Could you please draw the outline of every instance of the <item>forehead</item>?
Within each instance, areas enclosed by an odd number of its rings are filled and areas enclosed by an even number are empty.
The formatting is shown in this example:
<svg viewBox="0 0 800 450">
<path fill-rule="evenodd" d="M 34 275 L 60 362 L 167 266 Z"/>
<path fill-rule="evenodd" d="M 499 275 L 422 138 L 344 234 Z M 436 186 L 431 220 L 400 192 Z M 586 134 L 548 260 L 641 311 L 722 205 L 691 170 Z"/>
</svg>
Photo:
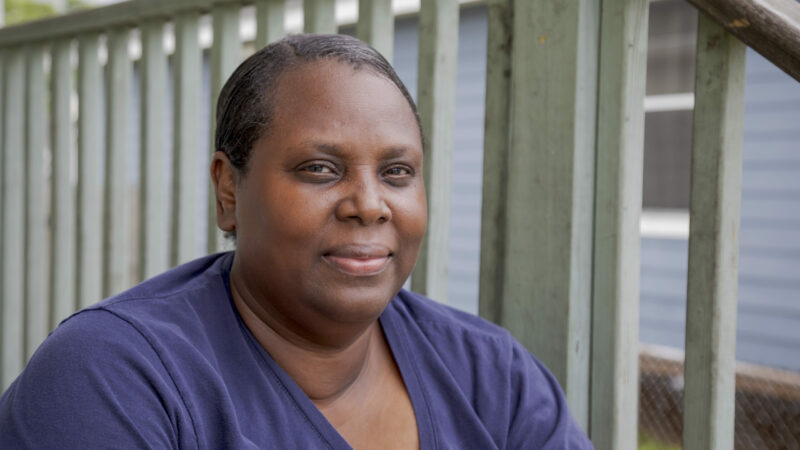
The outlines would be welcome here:
<svg viewBox="0 0 800 450">
<path fill-rule="evenodd" d="M 368 69 L 357 69 L 350 65 L 330 58 L 294 66 L 281 75 L 272 98 L 273 117 L 270 134 L 274 137 L 290 133 L 296 137 L 315 138 L 329 136 L 357 135 L 359 139 L 380 138 L 394 140 L 403 145 L 421 147 L 421 140 L 415 115 L 402 92 L 391 80 Z"/>
</svg>

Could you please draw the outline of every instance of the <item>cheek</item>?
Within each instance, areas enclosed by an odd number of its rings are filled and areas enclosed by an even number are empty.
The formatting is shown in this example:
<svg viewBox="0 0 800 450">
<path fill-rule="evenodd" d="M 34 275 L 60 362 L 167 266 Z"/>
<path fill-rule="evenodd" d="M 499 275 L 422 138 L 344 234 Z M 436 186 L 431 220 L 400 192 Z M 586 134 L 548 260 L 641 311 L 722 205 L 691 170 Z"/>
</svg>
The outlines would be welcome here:
<svg viewBox="0 0 800 450">
<path fill-rule="evenodd" d="M 419 246 L 426 230 L 427 222 L 427 203 L 424 189 L 418 189 L 413 195 L 404 197 L 403 201 L 398 204 L 396 220 L 400 223 L 400 231 L 406 241 L 406 245 Z"/>
<path fill-rule="evenodd" d="M 237 214 L 240 208 L 244 208 L 240 215 L 246 222 L 250 232 L 258 234 L 269 241 L 270 245 L 279 246 L 286 243 L 307 240 L 318 232 L 323 225 L 329 213 L 328 201 L 327 196 L 304 189 L 299 189 L 295 186 L 290 188 L 279 183 L 261 185 L 245 197 L 245 201 L 237 205 Z"/>
</svg>

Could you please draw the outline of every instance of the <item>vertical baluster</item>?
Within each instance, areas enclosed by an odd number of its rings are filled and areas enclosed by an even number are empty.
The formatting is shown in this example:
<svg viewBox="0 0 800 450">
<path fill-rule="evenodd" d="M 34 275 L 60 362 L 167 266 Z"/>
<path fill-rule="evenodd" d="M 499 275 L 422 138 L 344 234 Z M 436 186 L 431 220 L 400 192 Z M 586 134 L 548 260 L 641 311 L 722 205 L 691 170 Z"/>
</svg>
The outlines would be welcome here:
<svg viewBox="0 0 800 450">
<path fill-rule="evenodd" d="M 304 33 L 336 34 L 337 30 L 337 25 L 335 15 L 335 0 L 304 0 L 303 5 Z"/>
<path fill-rule="evenodd" d="M 646 77 L 648 0 L 604 0 L 601 21 L 600 66 L 598 97 L 598 120 L 595 206 L 592 354 L 591 438 L 598 448 L 617 449 L 635 448 L 637 444 L 638 389 L 639 261 L 640 236 L 639 229 L 642 195 L 644 113 L 643 104 Z"/>
<path fill-rule="evenodd" d="M 257 32 L 255 42 L 256 49 L 262 48 L 268 44 L 279 39 L 284 36 L 285 32 L 284 26 L 285 6 L 285 0 L 256 0 L 256 10 Z"/>
<path fill-rule="evenodd" d="M 705 15 L 700 13 L 698 30 L 690 206 L 690 223 L 686 331 L 686 349 L 683 444 L 685 449 L 731 449 L 734 445 L 735 367 L 739 222 L 740 218 L 745 59 L 746 46 Z"/>
<path fill-rule="evenodd" d="M 73 153 L 72 144 L 72 130 L 70 105 L 72 90 L 71 42 L 65 39 L 60 39 L 52 43 L 51 60 L 51 135 L 53 162 L 52 193 L 51 197 L 53 230 L 51 234 L 50 293 L 50 327 L 53 328 L 75 310 L 75 259 L 75 194 L 72 176 Z"/>
<path fill-rule="evenodd" d="M 164 194 L 165 187 L 168 186 L 168 139 L 166 126 L 167 116 L 167 61 L 163 44 L 163 21 L 157 19 L 142 24 L 141 103 L 141 145 L 140 198 L 141 204 L 139 226 L 139 278 L 143 279 L 151 277 L 164 271 L 169 267 L 169 196 Z"/>
<path fill-rule="evenodd" d="M 197 219 L 200 215 L 203 200 L 198 189 L 207 178 L 207 172 L 201 165 L 201 149 L 199 136 L 201 115 L 200 103 L 202 87 L 202 57 L 198 39 L 198 13 L 191 12 L 177 18 L 175 24 L 176 43 L 173 70 L 174 88 L 174 147 L 175 157 L 173 161 L 173 207 L 171 264 L 176 265 L 202 255 L 199 247 L 202 237 L 197 226 Z"/>
<path fill-rule="evenodd" d="M 482 194 L 479 299 L 479 313 L 484 318 L 499 324 L 502 319 L 503 280 L 505 257 L 505 240 L 507 205 L 506 201 L 509 145 L 511 48 L 513 0 L 490 0 L 487 5 L 488 15 L 487 67 L 486 80 L 485 119 Z"/>
<path fill-rule="evenodd" d="M 78 148 L 77 249 L 77 298 L 80 306 L 88 306 L 102 299 L 102 273 L 103 269 L 102 252 L 103 234 L 102 169 L 101 165 L 102 151 L 102 125 L 103 127 L 101 69 L 98 58 L 98 34 L 90 33 L 79 38 L 79 59 L 78 82 L 79 109 L 78 128 Z"/>
<path fill-rule="evenodd" d="M 106 66 L 106 121 L 107 125 L 106 140 L 106 173 L 105 210 L 104 226 L 105 230 L 103 280 L 103 296 L 110 296 L 130 287 L 131 231 L 129 214 L 131 202 L 128 185 L 128 172 L 127 168 L 130 149 L 129 139 L 130 125 L 130 99 L 132 64 L 128 55 L 129 30 L 125 28 L 110 30 L 107 41 L 108 59 Z"/>
<path fill-rule="evenodd" d="M 45 194 L 44 137 L 46 133 L 45 98 L 44 93 L 46 89 L 43 64 L 44 48 L 43 44 L 33 44 L 27 48 L 26 121 L 26 167 L 27 185 L 25 204 L 27 210 L 25 230 L 26 247 L 25 282 L 25 339 L 26 359 L 30 357 L 47 335 L 48 330 L 46 242 L 47 236 L 47 215 L 45 209 Z"/>
<path fill-rule="evenodd" d="M 391 63 L 393 56 L 394 22 L 391 0 L 359 0 L 359 13 L 356 33 L 358 38 L 368 43 L 377 50 Z"/>
<path fill-rule="evenodd" d="M 534 2 L 518 0 L 514 4 L 511 91 L 512 102 L 507 191 L 507 209 L 502 318 L 501 323 L 550 368 L 565 390 L 569 406 L 579 424 L 588 429 L 594 181 L 599 0 L 567 2 Z"/>
<path fill-rule="evenodd" d="M 23 328 L 24 320 L 23 300 L 24 290 L 24 253 L 25 231 L 24 227 L 25 211 L 24 206 L 25 184 L 24 126 L 25 110 L 25 58 L 22 48 L 16 47 L 6 51 L 3 63 L 4 77 L 3 122 L 4 134 L 2 144 L 4 154 L 3 199 L 4 210 L 2 228 L 4 246 L 2 256 L 2 296 L 0 300 L 0 350 L 2 356 L 0 360 L 0 388 L 5 389 L 21 371 L 24 361 L 24 332 Z"/>
<path fill-rule="evenodd" d="M 242 51 L 238 33 L 239 15 L 239 8 L 235 5 L 221 5 L 214 8 L 213 15 L 214 39 L 211 58 L 211 119 L 210 134 L 211 152 L 215 152 L 216 109 L 219 92 L 227 79 L 239 63 L 242 55 Z M 216 199 L 212 182 L 210 186 L 208 201 L 208 217 L 207 240 L 209 253 L 214 253 L 225 249 L 225 242 L 216 222 Z"/>
<path fill-rule="evenodd" d="M 4 197 L 3 192 L 4 180 L 2 167 L 4 167 L 4 151 L 0 148 L 0 291 L 2 291 L 2 255 L 3 241 L 2 224 L 4 220 Z M 4 106 L 4 79 L 5 79 L 2 67 L 4 67 L 6 62 L 5 49 L 0 46 L 0 112 Z M 4 137 L 3 130 L 4 126 L 3 124 L 4 120 L 0 117 L 0 143 L 3 142 Z"/>
<path fill-rule="evenodd" d="M 458 15 L 458 0 L 422 0 L 419 24 L 418 106 L 427 144 L 424 159 L 424 171 L 429 215 L 427 231 L 423 241 L 418 261 L 412 276 L 412 289 L 441 302 L 447 302 L 448 254 L 451 177 L 455 99 L 455 82 L 457 73 Z"/>
</svg>

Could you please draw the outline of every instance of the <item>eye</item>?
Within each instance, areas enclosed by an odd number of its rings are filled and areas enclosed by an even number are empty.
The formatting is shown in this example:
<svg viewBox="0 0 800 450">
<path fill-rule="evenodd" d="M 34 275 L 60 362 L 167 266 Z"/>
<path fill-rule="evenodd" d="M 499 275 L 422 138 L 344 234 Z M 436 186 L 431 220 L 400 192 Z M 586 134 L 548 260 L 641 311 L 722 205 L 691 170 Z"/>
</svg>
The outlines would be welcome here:
<svg viewBox="0 0 800 450">
<path fill-rule="evenodd" d="M 385 174 L 391 177 L 399 177 L 412 175 L 412 171 L 408 168 L 403 166 L 392 166 L 385 171 Z"/>
<path fill-rule="evenodd" d="M 311 164 L 306 166 L 301 169 L 307 172 L 325 174 L 329 173 L 333 173 L 332 169 L 322 164 Z"/>
<path fill-rule="evenodd" d="M 326 183 L 338 178 L 339 172 L 333 163 L 326 161 L 311 161 L 301 165 L 296 168 L 296 173 L 300 180 L 313 183 Z"/>
</svg>

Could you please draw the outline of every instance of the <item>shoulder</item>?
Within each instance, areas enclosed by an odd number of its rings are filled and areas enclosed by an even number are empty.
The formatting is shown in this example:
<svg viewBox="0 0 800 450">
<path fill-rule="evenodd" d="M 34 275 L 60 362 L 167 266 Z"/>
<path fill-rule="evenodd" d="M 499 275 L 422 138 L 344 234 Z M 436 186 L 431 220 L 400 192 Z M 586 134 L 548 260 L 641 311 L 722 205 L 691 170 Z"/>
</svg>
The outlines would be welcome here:
<svg viewBox="0 0 800 450">
<path fill-rule="evenodd" d="M 156 446 L 173 447 L 178 438 L 170 424 L 175 423 L 176 412 L 183 410 L 183 405 L 170 376 L 143 335 L 128 323 L 112 313 L 102 310 L 89 310 L 72 317 L 57 328 L 37 350 L 21 374 L 0 399 L 1 447 L 44 447 L 77 448 L 89 445 L 112 446 L 124 443 L 133 448 Z M 85 430 L 97 430 L 90 439 Z M 131 417 L 140 417 L 136 422 L 124 420 Z"/>
<path fill-rule="evenodd" d="M 186 340 L 195 335 L 207 332 L 209 327 L 219 326 L 219 319 L 223 314 L 232 315 L 226 279 L 233 253 L 224 253 L 200 258 L 177 267 L 143 282 L 128 290 L 82 310 L 62 322 L 62 326 L 74 321 L 83 322 L 82 316 L 91 311 L 106 311 L 139 332 L 157 347 L 167 346 L 156 350 L 170 351 L 169 345 L 175 345 L 174 339 Z"/>
<path fill-rule="evenodd" d="M 186 402 L 186 387 L 180 378 L 184 369 L 179 363 L 196 364 L 206 349 L 202 336 L 219 324 L 214 322 L 225 312 L 231 314 L 223 277 L 229 265 L 231 254 L 204 257 L 178 267 L 142 283 L 129 290 L 75 313 L 63 321 L 40 346 L 20 375 L 0 400 L 0 447 L 48 447 L 56 443 L 63 448 L 122 446 L 133 448 L 168 448 L 192 441 L 194 434 L 190 409 Z M 89 446 L 87 430 L 96 430 Z"/>
<path fill-rule="evenodd" d="M 427 383 L 432 386 L 431 395 L 436 396 L 443 392 L 448 394 L 434 403 L 455 405 L 454 397 L 460 397 L 480 419 L 482 424 L 498 446 L 510 448 L 591 448 L 591 444 L 575 422 L 568 409 L 562 389 L 550 371 L 506 330 L 481 318 L 435 302 L 415 293 L 401 291 L 391 306 L 403 323 L 410 347 Z"/>
</svg>

